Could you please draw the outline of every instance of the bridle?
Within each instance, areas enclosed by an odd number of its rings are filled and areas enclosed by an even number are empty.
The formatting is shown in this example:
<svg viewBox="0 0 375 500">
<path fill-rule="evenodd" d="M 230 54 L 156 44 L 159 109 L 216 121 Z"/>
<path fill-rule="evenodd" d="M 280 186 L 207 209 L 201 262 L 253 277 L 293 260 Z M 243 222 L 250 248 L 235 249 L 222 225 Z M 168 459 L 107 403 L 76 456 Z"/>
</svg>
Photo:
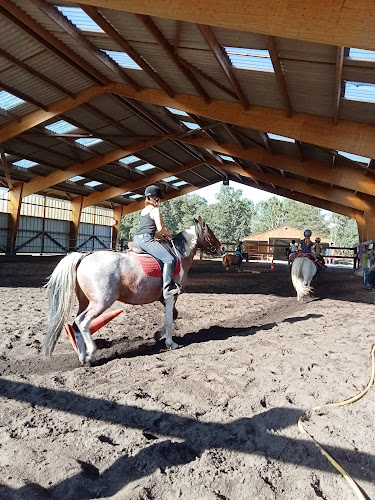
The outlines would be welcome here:
<svg viewBox="0 0 375 500">
<path fill-rule="evenodd" d="M 198 228 L 198 239 L 200 236 L 205 244 L 206 245 L 202 245 L 203 249 L 208 252 L 212 254 L 216 253 L 217 251 L 216 245 L 214 245 L 213 241 L 211 236 L 206 229 L 202 230 Z M 204 230 L 204 234 L 202 234 L 203 232 Z"/>
</svg>

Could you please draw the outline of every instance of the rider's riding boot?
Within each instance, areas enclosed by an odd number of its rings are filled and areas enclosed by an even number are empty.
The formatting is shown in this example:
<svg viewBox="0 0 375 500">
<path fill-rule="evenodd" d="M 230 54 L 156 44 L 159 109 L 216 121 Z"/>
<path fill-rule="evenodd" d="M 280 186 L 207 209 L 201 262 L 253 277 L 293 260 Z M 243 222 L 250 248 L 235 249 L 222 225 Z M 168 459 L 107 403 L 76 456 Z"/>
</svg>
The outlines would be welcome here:
<svg viewBox="0 0 375 500">
<path fill-rule="evenodd" d="M 174 265 L 173 263 L 167 263 L 169 264 L 164 263 L 163 270 L 163 295 L 164 299 L 167 299 L 181 292 L 180 287 L 173 281 Z"/>
</svg>

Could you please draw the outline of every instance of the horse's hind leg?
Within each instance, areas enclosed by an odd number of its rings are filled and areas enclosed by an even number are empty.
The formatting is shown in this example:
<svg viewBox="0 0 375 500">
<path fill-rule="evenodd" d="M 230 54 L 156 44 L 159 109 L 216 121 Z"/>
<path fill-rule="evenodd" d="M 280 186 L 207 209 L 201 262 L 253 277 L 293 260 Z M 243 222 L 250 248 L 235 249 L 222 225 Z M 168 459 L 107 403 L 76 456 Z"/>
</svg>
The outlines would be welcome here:
<svg viewBox="0 0 375 500">
<path fill-rule="evenodd" d="M 76 317 L 75 322 L 83 338 L 85 345 L 85 357 L 83 357 L 84 349 L 81 353 L 78 348 L 79 353 L 79 358 L 82 364 L 86 362 L 90 363 L 94 361 L 97 348 L 95 343 L 92 338 L 90 331 L 90 327 L 92 320 L 98 317 L 105 311 L 113 304 L 114 300 L 110 301 L 90 302 L 85 310 L 80 314 Z"/>
<path fill-rule="evenodd" d="M 165 300 L 165 325 L 166 345 L 167 349 L 176 349 L 180 346 L 173 341 L 172 337 L 173 327 L 173 318 L 174 300 L 174 296 Z"/>
</svg>

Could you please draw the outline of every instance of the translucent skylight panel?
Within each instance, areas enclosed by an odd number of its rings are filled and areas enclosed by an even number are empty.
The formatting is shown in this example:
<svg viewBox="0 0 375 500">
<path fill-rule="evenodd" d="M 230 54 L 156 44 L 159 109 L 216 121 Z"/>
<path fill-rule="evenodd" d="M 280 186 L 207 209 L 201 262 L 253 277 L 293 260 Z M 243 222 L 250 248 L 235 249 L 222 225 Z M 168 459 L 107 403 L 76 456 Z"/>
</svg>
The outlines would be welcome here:
<svg viewBox="0 0 375 500">
<path fill-rule="evenodd" d="M 173 176 L 169 176 L 171 177 L 167 177 L 163 179 L 162 180 L 166 182 L 171 182 L 179 179 L 177 178 L 179 177 Z"/>
<path fill-rule="evenodd" d="M 75 143 L 76 142 L 87 147 L 92 146 L 101 142 L 103 142 L 102 139 L 94 138 L 79 138 L 81 139 L 76 139 Z"/>
<path fill-rule="evenodd" d="M 201 127 L 196 123 L 195 123 L 184 121 L 181 122 L 187 127 L 191 129 L 197 129 Z"/>
<path fill-rule="evenodd" d="M 135 194 L 130 196 L 129 197 L 129 198 L 136 199 L 141 197 L 143 196 L 139 194 Z"/>
<path fill-rule="evenodd" d="M 370 158 L 365 157 L 358 155 L 345 152 L 341 151 L 338 151 L 339 154 L 351 160 L 358 162 L 367 164 L 370 162 Z"/>
<path fill-rule="evenodd" d="M 349 58 L 357 60 L 360 60 L 375 61 L 375 51 L 360 49 L 354 48 L 350 48 L 349 51 Z"/>
<path fill-rule="evenodd" d="M 228 56 L 233 67 L 242 69 L 266 71 L 272 72 L 274 71 L 271 59 L 268 50 L 258 49 L 241 48 L 233 47 L 227 47 L 223 46 Z"/>
<path fill-rule="evenodd" d="M 368 102 L 375 102 L 375 84 L 366 83 L 362 82 L 358 82 L 346 81 L 345 84 L 345 90 L 344 99 L 357 101 Z"/>
<path fill-rule="evenodd" d="M 234 162 L 233 158 L 230 156 L 225 155 L 223 154 L 218 155 L 223 159 L 227 161 L 229 161 Z"/>
<path fill-rule="evenodd" d="M 182 116 L 187 116 L 189 115 L 185 112 L 181 110 L 176 109 L 174 108 L 166 107 L 166 109 L 168 109 L 171 113 Z"/>
<path fill-rule="evenodd" d="M 78 176 L 75 176 L 69 179 L 68 180 L 72 182 L 77 182 L 84 179 L 84 177 L 82 176 L 76 175 Z"/>
<path fill-rule="evenodd" d="M 86 185 L 84 186 L 95 187 L 102 184 L 101 182 L 95 181 L 90 181 L 84 184 Z"/>
<path fill-rule="evenodd" d="M 0 108 L 4 109 L 5 110 L 9 110 L 14 108 L 24 103 L 25 101 L 3 90 L 4 91 L 0 91 Z"/>
<path fill-rule="evenodd" d="M 155 166 L 149 163 L 147 163 L 136 167 L 135 168 L 140 171 L 146 171 L 152 169 L 156 168 L 155 167 Z"/>
<path fill-rule="evenodd" d="M 103 50 L 106 54 L 116 62 L 119 66 L 124 67 L 130 69 L 142 70 L 142 68 L 125 52 L 111 51 L 107 50 Z"/>
<path fill-rule="evenodd" d="M 21 159 L 13 163 L 13 165 L 18 166 L 24 168 L 28 168 L 32 167 L 39 164 L 39 163 L 25 159 Z"/>
<path fill-rule="evenodd" d="M 173 185 L 177 187 L 188 184 L 186 181 L 180 181 L 173 184 Z"/>
<path fill-rule="evenodd" d="M 47 129 L 55 133 L 61 134 L 66 133 L 73 132 L 71 131 L 76 130 L 76 127 L 69 123 L 63 120 L 59 120 L 59 121 L 53 123 L 46 126 L 44 127 Z"/>
<path fill-rule="evenodd" d="M 130 164 L 141 160 L 137 157 L 133 155 L 131 155 L 120 159 L 119 160 L 119 161 L 125 164 Z"/>
<path fill-rule="evenodd" d="M 290 142 L 294 143 L 295 141 L 294 139 L 287 137 L 274 134 L 270 133 L 267 134 L 270 139 L 272 139 L 286 142 Z"/>
<path fill-rule="evenodd" d="M 79 29 L 83 31 L 96 32 L 105 33 L 85 12 L 81 9 L 76 7 L 71 7 L 57 6 L 57 9 L 68 19 Z"/>
</svg>

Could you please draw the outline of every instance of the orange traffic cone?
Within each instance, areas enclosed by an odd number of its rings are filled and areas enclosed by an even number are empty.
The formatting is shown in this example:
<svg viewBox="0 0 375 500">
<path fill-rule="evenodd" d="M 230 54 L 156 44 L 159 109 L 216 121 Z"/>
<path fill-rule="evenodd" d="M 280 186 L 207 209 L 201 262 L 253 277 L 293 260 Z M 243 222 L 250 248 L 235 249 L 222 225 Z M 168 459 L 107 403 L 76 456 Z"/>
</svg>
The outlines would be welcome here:
<svg viewBox="0 0 375 500">
<path fill-rule="evenodd" d="M 272 258 L 271 266 L 270 270 L 274 270 L 274 265 L 273 260 Z"/>
<path fill-rule="evenodd" d="M 90 331 L 91 335 L 107 324 L 110 321 L 124 311 L 122 308 L 118 310 L 105 312 L 98 317 L 93 320 L 90 327 Z M 77 351 L 77 346 L 75 338 L 74 330 L 73 329 L 73 325 L 69 324 L 64 324 L 64 328 L 71 343 L 75 351 Z"/>
</svg>

